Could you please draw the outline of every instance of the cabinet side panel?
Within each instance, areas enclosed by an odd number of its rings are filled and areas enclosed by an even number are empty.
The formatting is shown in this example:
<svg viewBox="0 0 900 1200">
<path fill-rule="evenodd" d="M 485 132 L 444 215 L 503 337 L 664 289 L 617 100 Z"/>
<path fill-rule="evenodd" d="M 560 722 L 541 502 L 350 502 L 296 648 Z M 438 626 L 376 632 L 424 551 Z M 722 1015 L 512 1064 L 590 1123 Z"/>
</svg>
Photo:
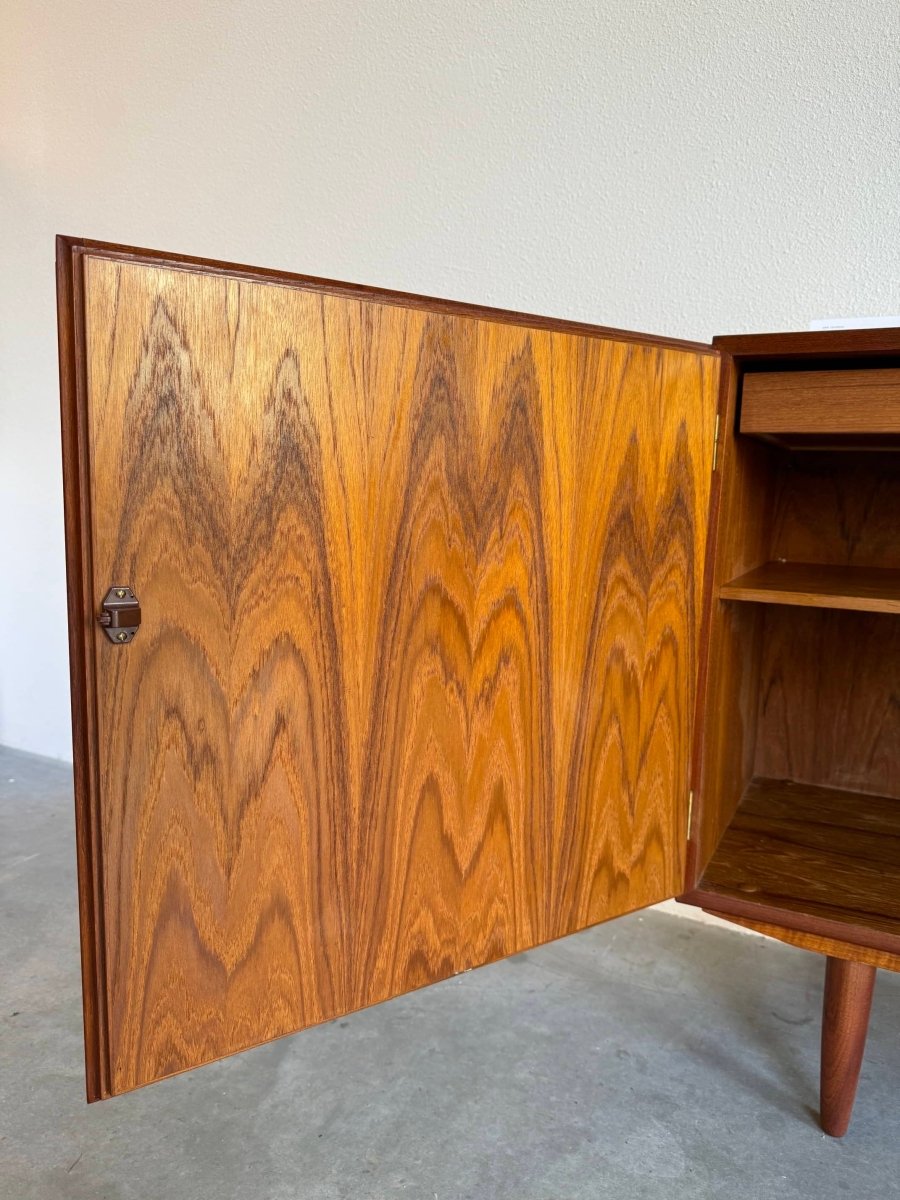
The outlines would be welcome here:
<svg viewBox="0 0 900 1200">
<path fill-rule="evenodd" d="M 144 617 L 136 639 L 123 648 L 87 628 L 97 685 L 97 780 L 91 804 L 102 836 L 102 984 L 108 1012 L 110 1090 L 116 1093 L 378 1001 L 675 894 L 681 890 L 718 358 L 706 352 L 592 336 L 291 286 L 95 255 L 85 258 L 86 428 L 90 444 L 91 589 L 97 602 L 113 583 L 134 588 Z"/>
<path fill-rule="evenodd" d="M 721 479 L 711 572 L 712 594 L 702 724 L 698 802 L 694 825 L 694 849 L 687 887 L 693 886 L 718 845 L 733 816 L 752 773 L 755 754 L 762 616 L 759 606 L 733 605 L 718 599 L 721 585 L 766 561 L 771 535 L 774 475 L 769 447 L 737 435 L 739 372 L 732 360 L 725 358 L 722 371 L 720 469 Z"/>
</svg>

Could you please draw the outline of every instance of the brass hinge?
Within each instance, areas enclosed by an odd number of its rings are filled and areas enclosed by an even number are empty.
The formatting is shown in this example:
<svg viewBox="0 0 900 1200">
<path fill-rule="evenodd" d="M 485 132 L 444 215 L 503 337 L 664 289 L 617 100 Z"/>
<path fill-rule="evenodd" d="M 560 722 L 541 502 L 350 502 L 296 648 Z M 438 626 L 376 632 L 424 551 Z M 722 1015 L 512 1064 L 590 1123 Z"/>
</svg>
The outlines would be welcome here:
<svg viewBox="0 0 900 1200">
<path fill-rule="evenodd" d="M 720 414 L 717 412 L 715 424 L 712 470 L 714 473 L 717 468 L 719 444 L 720 422 Z"/>
<path fill-rule="evenodd" d="M 691 834 L 692 812 L 693 809 L 694 795 L 693 790 L 690 790 L 688 795 L 687 818 L 687 827 L 686 840 L 690 842 Z"/>
</svg>

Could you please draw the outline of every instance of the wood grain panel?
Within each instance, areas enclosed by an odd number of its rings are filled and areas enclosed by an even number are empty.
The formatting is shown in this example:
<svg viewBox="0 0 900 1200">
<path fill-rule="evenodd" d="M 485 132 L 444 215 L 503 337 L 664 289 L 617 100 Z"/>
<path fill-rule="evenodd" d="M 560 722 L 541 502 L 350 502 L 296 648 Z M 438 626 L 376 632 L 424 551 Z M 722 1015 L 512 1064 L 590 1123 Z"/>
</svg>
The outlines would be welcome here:
<svg viewBox="0 0 900 1200">
<path fill-rule="evenodd" d="M 85 800 L 100 814 L 100 918 L 109 1057 L 99 1094 L 115 1093 L 397 994 L 676 893 L 681 881 L 717 359 L 712 354 L 527 325 L 294 283 L 290 286 L 93 252 L 85 255 L 85 397 L 90 452 L 92 587 L 98 602 L 111 582 L 128 582 L 140 597 L 144 624 L 127 648 L 86 629 L 95 668 L 99 788 Z"/>
<path fill-rule="evenodd" d="M 895 615 L 772 607 L 766 610 L 760 674 L 760 693 L 755 773 L 829 787 L 900 798 L 900 623 Z"/>
</svg>

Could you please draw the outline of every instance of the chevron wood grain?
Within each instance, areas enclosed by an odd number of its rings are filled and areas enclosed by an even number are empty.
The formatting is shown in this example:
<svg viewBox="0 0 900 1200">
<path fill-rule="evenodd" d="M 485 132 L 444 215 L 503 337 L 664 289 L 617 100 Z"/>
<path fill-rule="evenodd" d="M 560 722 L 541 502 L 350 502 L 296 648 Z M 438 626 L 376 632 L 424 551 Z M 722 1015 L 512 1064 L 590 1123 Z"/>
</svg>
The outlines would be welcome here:
<svg viewBox="0 0 900 1200">
<path fill-rule="evenodd" d="M 460 306 L 419 304 L 91 253 L 83 257 L 81 414 L 88 453 L 89 586 L 97 604 L 111 584 L 128 583 L 140 598 L 144 620 L 134 643 L 119 648 L 86 624 L 97 777 L 79 802 L 96 832 L 82 874 L 96 958 L 96 1097 L 131 1088 L 524 949 L 679 892 L 683 884 L 686 810 L 717 369 L 711 353 L 467 314 Z"/>
</svg>

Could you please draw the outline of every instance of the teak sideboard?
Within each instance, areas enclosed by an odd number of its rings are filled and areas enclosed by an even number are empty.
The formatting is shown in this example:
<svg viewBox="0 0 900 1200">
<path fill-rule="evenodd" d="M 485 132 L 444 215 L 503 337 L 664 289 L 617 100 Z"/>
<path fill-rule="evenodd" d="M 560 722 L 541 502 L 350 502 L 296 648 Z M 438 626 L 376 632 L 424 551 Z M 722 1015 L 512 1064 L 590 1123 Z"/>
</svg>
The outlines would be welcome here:
<svg viewBox="0 0 900 1200">
<path fill-rule="evenodd" d="M 57 266 L 77 824 L 88 1099 L 106 1098 L 674 896 L 826 957 L 822 1074 L 822 1125 L 839 1136 L 849 1123 L 876 968 L 900 969 L 900 330 L 731 336 L 703 345 L 91 241 L 59 238 Z"/>
</svg>

